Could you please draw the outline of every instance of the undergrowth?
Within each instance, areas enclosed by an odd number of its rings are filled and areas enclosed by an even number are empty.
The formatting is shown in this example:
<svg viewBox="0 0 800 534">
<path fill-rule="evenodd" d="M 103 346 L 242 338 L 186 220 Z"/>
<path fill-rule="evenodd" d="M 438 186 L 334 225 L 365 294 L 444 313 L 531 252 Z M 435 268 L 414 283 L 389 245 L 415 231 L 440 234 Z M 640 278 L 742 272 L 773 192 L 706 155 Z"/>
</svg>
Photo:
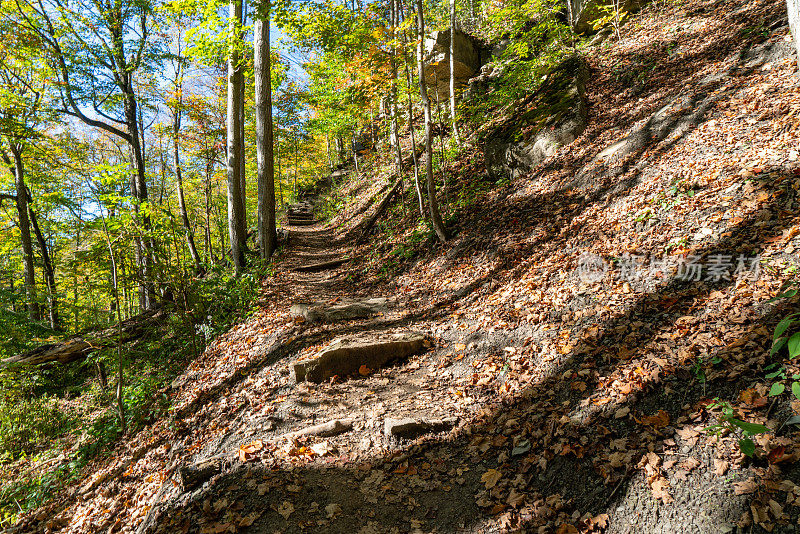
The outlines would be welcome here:
<svg viewBox="0 0 800 534">
<path fill-rule="evenodd" d="M 117 377 L 118 362 L 115 348 L 96 351 L 81 363 L 12 369 L 0 373 L 0 528 L 12 525 L 20 514 L 43 505 L 66 485 L 81 477 L 90 462 L 100 456 L 109 454 L 122 436 L 120 420 L 114 405 L 115 383 L 103 384 L 98 370 L 103 369 L 103 376 Z M 181 287 L 166 321 L 152 329 L 123 350 L 124 382 L 123 392 L 126 408 L 127 440 L 155 421 L 168 415 L 170 404 L 167 388 L 172 380 L 182 372 L 189 360 L 199 354 L 212 339 L 255 310 L 262 278 L 271 274 L 271 268 L 256 264 L 250 272 L 236 278 L 222 267 L 214 268 L 204 277 L 184 280 L 175 287 Z M 21 329 L 0 342 L 0 354 L 6 356 L 34 347 L 40 339 L 25 343 L 24 332 L 50 333 L 36 323 L 14 322 Z"/>
</svg>

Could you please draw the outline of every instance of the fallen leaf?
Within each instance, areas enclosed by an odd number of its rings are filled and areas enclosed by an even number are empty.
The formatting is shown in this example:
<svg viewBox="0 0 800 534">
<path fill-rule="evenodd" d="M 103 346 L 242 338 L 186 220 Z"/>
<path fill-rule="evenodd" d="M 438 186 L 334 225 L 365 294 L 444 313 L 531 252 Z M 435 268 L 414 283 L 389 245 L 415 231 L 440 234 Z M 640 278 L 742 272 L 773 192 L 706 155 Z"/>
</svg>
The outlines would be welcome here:
<svg viewBox="0 0 800 534">
<path fill-rule="evenodd" d="M 659 429 L 665 427 L 669 424 L 670 420 L 669 414 L 665 410 L 661 409 L 655 415 L 647 416 L 642 418 L 641 423 L 652 427 L 655 429 Z"/>
<path fill-rule="evenodd" d="M 727 471 L 729 467 L 729 463 L 727 461 L 719 459 L 714 459 L 714 473 L 719 476 L 723 476 Z"/>
<path fill-rule="evenodd" d="M 240 461 L 245 462 L 255 459 L 256 453 L 263 449 L 264 445 L 261 440 L 256 440 L 252 442 L 241 446 L 240 446 L 238 454 Z"/>
<path fill-rule="evenodd" d="M 758 486 L 757 482 L 752 478 L 733 484 L 734 488 L 735 495 L 741 495 L 753 493 L 757 490 Z"/>
<path fill-rule="evenodd" d="M 662 477 L 657 477 L 651 482 L 650 486 L 654 497 L 659 498 L 666 504 L 670 503 L 673 500 L 668 490 L 669 486 L 669 482 L 666 478 Z"/>
<path fill-rule="evenodd" d="M 502 476 L 501 472 L 495 469 L 489 469 L 482 475 L 481 480 L 485 485 L 486 489 L 490 489 L 495 486 Z"/>
<path fill-rule="evenodd" d="M 331 519 L 342 513 L 342 509 L 340 505 L 335 503 L 330 503 L 325 508 L 328 519 Z"/>
<path fill-rule="evenodd" d="M 287 520 L 295 510 L 294 506 L 288 501 L 283 501 L 283 503 L 278 507 L 277 512 Z"/>
</svg>

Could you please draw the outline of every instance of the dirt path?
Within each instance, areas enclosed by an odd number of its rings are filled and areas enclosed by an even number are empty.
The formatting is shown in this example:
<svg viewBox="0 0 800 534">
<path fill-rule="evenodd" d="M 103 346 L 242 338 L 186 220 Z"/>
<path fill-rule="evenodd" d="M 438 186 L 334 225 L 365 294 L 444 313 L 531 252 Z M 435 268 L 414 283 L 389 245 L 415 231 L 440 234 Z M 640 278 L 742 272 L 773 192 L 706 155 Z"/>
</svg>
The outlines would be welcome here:
<svg viewBox="0 0 800 534">
<path fill-rule="evenodd" d="M 213 428 L 215 419 L 224 417 L 224 432 L 212 432 L 215 438 L 200 441 L 198 431 L 188 435 L 178 450 L 200 450 L 196 455 L 184 457 L 183 465 L 201 463 L 204 459 L 224 457 L 220 470 L 200 487 L 186 493 L 177 488 L 159 497 L 161 504 L 140 530 L 147 532 L 172 532 L 186 527 L 212 529 L 235 524 L 254 532 L 324 530 L 328 532 L 384 532 L 388 524 L 397 532 L 407 532 L 426 524 L 448 531 L 459 525 L 469 530 L 479 510 L 472 495 L 480 474 L 467 466 L 456 465 L 448 458 L 461 456 L 457 448 L 425 453 L 429 458 L 419 465 L 407 460 L 409 440 L 387 435 L 386 422 L 413 419 L 421 424 L 410 433 L 442 438 L 470 410 L 456 409 L 446 383 L 455 377 L 465 377 L 470 369 L 466 360 L 453 366 L 435 346 L 425 352 L 367 374 L 317 384 L 294 381 L 288 370 L 296 355 L 267 364 L 237 384 L 230 383 L 231 397 L 247 400 L 232 411 L 201 413 L 186 424 Z M 286 308 L 299 302 L 336 303 L 359 295 L 347 282 L 348 263 L 305 272 L 305 268 L 346 258 L 349 250 L 347 241 L 333 230 L 318 224 L 289 228 L 289 247 L 281 261 L 281 286 L 292 288 L 292 300 L 279 303 Z M 386 310 L 373 318 L 316 325 L 299 323 L 289 329 L 306 340 L 298 346 L 300 357 L 344 334 L 358 339 L 413 330 L 428 333 L 431 325 L 413 319 L 417 314 L 391 299 Z M 336 436 L 313 436 L 292 440 L 285 436 L 333 420 L 347 420 L 353 428 Z M 256 442 L 258 449 L 246 463 L 235 459 L 240 447 Z M 424 428 L 429 421 L 447 421 L 440 427 Z"/>
<path fill-rule="evenodd" d="M 706 258 L 744 253 L 774 260 L 800 248 L 800 173 L 786 146 L 796 149 L 799 86 L 794 61 L 784 56 L 789 29 L 779 23 L 786 7 L 778 0 L 756 3 L 733 0 L 720 11 L 715 3 L 696 0 L 652 13 L 615 60 L 597 71 L 598 81 L 589 85 L 592 129 L 532 180 L 495 187 L 458 214 L 455 238 L 439 249 L 425 241 L 407 264 L 383 277 L 371 258 L 390 258 L 391 238 L 407 246 L 410 234 L 385 236 L 356 248 L 344 237 L 368 212 L 389 180 L 355 180 L 345 197 L 359 199 L 337 217 L 335 229 L 313 224 L 291 228 L 290 243 L 266 281 L 260 310 L 212 342 L 173 387 L 174 417 L 155 424 L 143 438 L 145 453 L 123 445 L 67 506 L 30 521 L 28 531 L 50 530 L 172 532 L 601 532 L 792 532 L 800 516 L 800 434 L 786 421 L 800 409 L 788 394 L 769 402 L 764 378 L 772 327 L 786 311 L 765 304 L 781 284 L 778 275 L 766 273 L 759 279 L 681 280 L 673 270 L 625 283 L 615 275 L 589 284 L 575 274 L 577 258 L 590 251 L 611 262 L 627 254 Z M 291 368 L 338 338 L 408 331 L 422 332 L 431 346 L 385 367 L 317 383 L 294 381 Z M 692 113 L 697 122 L 674 138 L 656 140 L 626 168 L 593 164 L 601 151 L 627 134 L 624 125 L 645 121 L 703 79 L 711 80 L 714 100 L 702 115 L 676 107 L 674 114 Z M 720 414 L 708 406 L 713 397 L 725 398 L 747 421 L 770 424 L 774 431 L 756 438 L 760 455 L 753 461 L 740 453 L 735 432 L 715 437 L 704 431 Z M 290 312 L 293 303 L 333 303 L 369 297 L 389 297 L 385 313 L 327 324 L 299 320 Z M 641 78 L 643 96 L 634 98 L 615 76 L 632 67 L 664 62 L 674 80 Z M 430 425 L 421 436 L 407 439 L 385 434 L 386 420 L 458 420 L 450 431 Z M 181 488 L 179 470 L 215 457 L 220 463 L 194 488 Z M 294 433 L 337 420 L 341 434 L 298 437 Z M 674 55 L 644 46 L 655 35 L 679 41 Z M 773 28 L 766 43 L 741 42 L 752 28 Z M 584 167 L 594 169 L 590 179 L 574 184 Z M 795 363 L 782 361 L 788 375 L 800 372 Z M 353 261 L 332 267 L 329 262 L 345 257 Z M 297 270 L 328 262 L 329 269 Z M 750 106 L 762 109 L 755 124 Z"/>
</svg>

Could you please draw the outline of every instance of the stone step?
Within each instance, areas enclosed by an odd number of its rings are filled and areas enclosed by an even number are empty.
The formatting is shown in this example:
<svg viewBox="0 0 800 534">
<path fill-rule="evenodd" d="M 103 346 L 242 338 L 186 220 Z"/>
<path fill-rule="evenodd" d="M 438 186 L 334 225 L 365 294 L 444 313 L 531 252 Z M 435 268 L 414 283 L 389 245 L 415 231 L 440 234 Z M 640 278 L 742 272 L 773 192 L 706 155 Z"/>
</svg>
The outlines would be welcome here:
<svg viewBox="0 0 800 534">
<path fill-rule="evenodd" d="M 320 221 L 312 220 L 297 220 L 289 219 L 288 224 L 291 226 L 307 226 L 315 224 L 316 224 Z"/>
<path fill-rule="evenodd" d="M 387 311 L 387 298 L 372 298 L 358 301 L 342 301 L 332 304 L 323 302 L 301 303 L 293 305 L 290 310 L 291 317 L 302 317 L 308 322 L 319 322 L 330 323 L 338 321 L 370 317 L 378 313 Z"/>
<path fill-rule="evenodd" d="M 341 258 L 318 263 L 310 264 L 294 268 L 294 271 L 299 272 L 317 272 L 321 271 L 334 269 L 340 266 L 350 260 L 350 258 L 346 257 L 345 258 Z"/>
<path fill-rule="evenodd" d="M 345 377 L 356 374 L 364 366 L 372 371 L 399 359 L 405 358 L 419 352 L 424 348 L 426 340 L 423 334 L 415 332 L 403 332 L 391 334 L 338 339 L 319 351 L 310 359 L 294 364 L 293 369 L 296 382 L 306 381 L 320 383 L 334 376 Z"/>
<path fill-rule="evenodd" d="M 412 439 L 424 434 L 434 432 L 441 432 L 451 429 L 459 420 L 455 417 L 442 418 L 444 419 L 422 418 L 386 419 L 384 422 L 384 434 L 388 436 L 408 439 Z"/>
<path fill-rule="evenodd" d="M 283 435 L 289 439 L 294 439 L 307 436 L 330 437 L 352 430 L 353 426 L 352 419 L 335 419 Z"/>
</svg>

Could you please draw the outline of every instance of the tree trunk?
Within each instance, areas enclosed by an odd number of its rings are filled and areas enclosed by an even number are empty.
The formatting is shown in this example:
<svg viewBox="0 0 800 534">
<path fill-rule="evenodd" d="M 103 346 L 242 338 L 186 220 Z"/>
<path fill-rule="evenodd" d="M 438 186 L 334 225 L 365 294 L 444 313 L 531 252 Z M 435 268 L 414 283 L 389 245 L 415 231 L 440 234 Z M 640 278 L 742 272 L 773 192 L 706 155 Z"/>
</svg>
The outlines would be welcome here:
<svg viewBox="0 0 800 534">
<path fill-rule="evenodd" d="M 241 37 L 242 0 L 231 0 L 229 7 L 229 16 L 231 33 L 237 35 L 230 46 L 228 64 L 227 125 L 227 178 L 228 220 L 232 259 L 236 275 L 241 274 L 245 268 L 245 261 L 244 250 L 246 235 L 244 231 L 243 193 L 241 189 L 242 181 L 241 173 L 242 169 L 241 163 L 243 155 L 243 139 L 241 138 L 242 108 L 239 104 L 239 98 L 242 93 L 240 89 L 243 85 L 243 75 L 240 57 Z"/>
<path fill-rule="evenodd" d="M 274 180 L 273 130 L 271 86 L 270 4 L 267 0 L 256 18 L 254 30 L 254 58 L 256 126 L 258 180 L 258 238 L 261 257 L 266 260 L 271 257 L 277 247 Z"/>
<path fill-rule="evenodd" d="M 416 0 L 417 9 L 418 31 L 417 58 L 418 64 L 420 91 L 424 110 L 425 130 L 426 168 L 426 176 L 428 199 L 428 205 L 432 224 L 435 232 L 440 242 L 444 243 L 447 238 L 439 210 L 436 195 L 432 161 L 433 157 L 431 124 L 432 120 L 431 113 L 431 104 L 427 92 L 427 86 L 424 69 L 424 52 L 425 24 L 422 0 Z"/>
<path fill-rule="evenodd" d="M 457 125 L 456 106 L 455 83 L 455 58 L 454 54 L 455 50 L 456 14 L 456 0 L 450 0 L 450 55 L 449 59 L 450 71 L 450 81 L 449 85 L 450 93 L 450 109 L 453 135 L 456 142 L 460 147 L 461 141 Z"/>
<path fill-rule="evenodd" d="M 402 175 L 402 156 L 398 124 L 398 78 L 396 36 L 396 29 L 399 24 L 398 7 L 395 0 L 390 0 L 390 14 L 392 30 L 392 41 L 391 66 L 392 74 L 391 97 L 391 143 L 394 148 L 396 163 L 396 171 L 399 179 Z"/>
<path fill-rule="evenodd" d="M 409 97 L 407 105 L 408 111 L 408 122 L 409 132 L 411 139 L 412 155 L 412 159 L 414 167 L 414 180 L 419 206 L 421 218 L 425 219 L 423 197 L 419 179 L 420 169 L 416 142 L 412 101 L 410 97 L 413 83 L 410 68 L 409 70 L 408 62 L 404 62 L 405 73 Z M 403 30 L 403 48 L 406 49 L 407 37 L 405 30 Z"/>
<path fill-rule="evenodd" d="M 298 164 L 299 142 L 297 133 L 295 131 L 294 138 L 294 192 L 294 199 L 296 203 L 298 196 L 297 184 L 298 176 Z"/>
<path fill-rule="evenodd" d="M 193 231 L 186 208 L 182 177 L 182 167 L 180 157 L 178 139 L 181 126 L 183 98 L 182 92 L 183 74 L 183 60 L 179 57 L 178 70 L 176 74 L 176 91 L 178 98 L 174 112 L 173 119 L 173 157 L 175 168 L 178 201 L 180 214 L 184 228 L 187 245 L 198 272 L 202 271 L 202 262 L 199 254 L 197 250 Z"/>
<path fill-rule="evenodd" d="M 205 241 L 205 245 L 206 263 L 213 265 L 214 263 L 212 240 L 211 218 L 212 204 L 211 198 L 212 192 L 213 159 L 209 157 L 206 162 L 206 173 L 204 188 L 205 212 L 205 231 L 204 235 Z"/>
<path fill-rule="evenodd" d="M 10 146 L 14 164 L 14 175 L 16 186 L 16 203 L 23 255 L 23 275 L 29 317 L 31 321 L 39 321 L 41 317 L 37 297 L 37 291 L 35 277 L 35 270 L 28 205 L 28 199 L 27 190 L 24 179 L 24 167 L 21 153 L 23 148 L 11 142 Z"/>
<path fill-rule="evenodd" d="M 132 173 L 131 182 L 131 194 L 134 199 L 135 212 L 140 219 L 143 231 L 148 234 L 151 226 L 149 214 L 140 214 L 140 205 L 148 201 L 148 193 L 146 181 L 146 172 L 142 146 L 139 134 L 139 119 L 137 111 L 137 103 L 130 76 L 129 74 L 123 82 L 124 102 L 124 110 L 129 136 L 128 140 L 130 148 Z M 139 283 L 140 307 L 144 310 L 150 309 L 155 303 L 155 292 L 152 279 L 152 242 L 149 235 L 136 235 L 137 264 L 141 270 Z"/>
<path fill-rule="evenodd" d="M 30 204 L 28 204 L 28 211 L 43 261 L 44 276 L 48 291 L 48 318 L 50 325 L 53 330 L 58 330 L 60 326 L 58 307 L 57 292 L 54 267 L 47 243 L 38 223 L 37 217 Z"/>
</svg>

